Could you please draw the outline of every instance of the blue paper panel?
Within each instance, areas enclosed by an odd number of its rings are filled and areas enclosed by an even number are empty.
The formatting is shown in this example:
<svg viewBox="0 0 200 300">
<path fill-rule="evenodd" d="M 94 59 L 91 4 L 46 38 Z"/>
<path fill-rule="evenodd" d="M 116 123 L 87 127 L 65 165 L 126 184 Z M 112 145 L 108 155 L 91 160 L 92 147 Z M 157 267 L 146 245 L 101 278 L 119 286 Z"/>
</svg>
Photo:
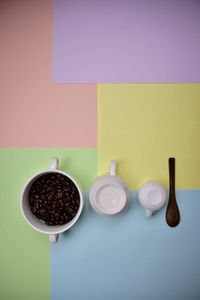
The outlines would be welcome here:
<svg viewBox="0 0 200 300">
<path fill-rule="evenodd" d="M 179 190 L 177 195 L 181 216 L 181 222 L 177 228 L 169 228 L 165 221 L 165 208 L 155 214 L 149 220 L 145 216 L 145 212 L 136 199 L 136 193 L 132 192 L 132 205 L 124 214 L 110 218 L 97 215 L 87 202 L 83 215 L 76 225 L 69 231 L 63 234 L 57 244 L 51 246 L 51 300 L 134 300 L 174 300 L 195 300 L 200 299 L 200 201 L 200 190 Z"/>
</svg>

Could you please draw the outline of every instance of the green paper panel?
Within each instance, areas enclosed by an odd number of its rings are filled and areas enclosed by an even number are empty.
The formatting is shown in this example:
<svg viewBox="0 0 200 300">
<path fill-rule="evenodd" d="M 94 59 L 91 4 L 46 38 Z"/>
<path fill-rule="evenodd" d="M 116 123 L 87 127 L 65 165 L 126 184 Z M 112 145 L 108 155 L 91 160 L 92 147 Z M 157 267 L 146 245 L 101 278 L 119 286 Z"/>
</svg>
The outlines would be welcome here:
<svg viewBox="0 0 200 300">
<path fill-rule="evenodd" d="M 93 179 L 96 175 L 96 149 L 88 149 L 40 148 L 0 148 L 0 180 L 1 184 L 0 191 L 0 224 L 1 244 L 0 267 L 0 299 L 5 300 L 36 300 L 43 300 L 50 299 L 50 246 L 47 236 L 37 232 L 27 225 L 21 215 L 19 203 L 20 203 L 20 193 L 28 178 L 38 172 L 45 170 L 49 168 L 49 161 L 51 156 L 58 156 L 60 160 L 60 168 L 64 171 L 69 172 L 79 180 L 84 189 L 88 189 Z"/>
</svg>

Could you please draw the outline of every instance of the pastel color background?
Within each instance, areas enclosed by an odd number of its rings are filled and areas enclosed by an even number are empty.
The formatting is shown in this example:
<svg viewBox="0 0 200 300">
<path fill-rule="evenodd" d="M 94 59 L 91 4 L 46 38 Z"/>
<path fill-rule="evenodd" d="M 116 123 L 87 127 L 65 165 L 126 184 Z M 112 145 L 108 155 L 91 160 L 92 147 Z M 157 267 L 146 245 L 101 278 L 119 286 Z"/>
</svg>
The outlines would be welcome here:
<svg viewBox="0 0 200 300">
<path fill-rule="evenodd" d="M 151 84 L 102 84 L 98 86 L 98 110 L 99 114 L 98 123 L 98 169 L 100 173 L 104 173 L 107 169 L 111 157 L 119 162 L 118 171 L 131 188 L 137 188 L 146 181 L 154 180 L 160 182 L 166 187 L 168 184 L 168 158 L 172 156 L 176 157 L 177 176 L 176 183 L 177 188 L 184 189 L 200 189 L 200 178 L 199 174 L 200 166 L 200 137 L 200 84 Z"/>
<path fill-rule="evenodd" d="M 200 64 L 199 60 L 200 44 L 200 3 L 196 0 L 171 0 L 167 1 L 161 0 L 123 0 L 113 0 L 101 1 L 85 0 L 83 5 L 81 0 L 54 0 L 54 31 L 53 74 L 53 81 L 58 83 L 85 82 L 103 83 L 122 82 L 200 82 Z"/>
<path fill-rule="evenodd" d="M 50 157 L 57 155 L 60 160 L 60 168 L 64 171 L 69 172 L 76 175 L 77 180 L 81 181 L 83 188 L 88 189 L 96 172 L 96 149 L 86 148 L 79 149 L 54 148 L 0 148 L 0 180 L 1 184 L 0 195 L 0 210 L 1 214 L 0 221 L 1 250 L 0 261 L 0 299 L 29 299 L 33 300 L 38 299 L 50 299 L 50 247 L 48 237 L 41 234 L 31 229 L 25 222 L 20 212 L 19 201 L 21 191 L 28 179 L 38 172 L 49 169 Z M 71 234 L 74 232 L 72 228 Z M 77 230 L 79 226 L 77 223 Z"/>
<path fill-rule="evenodd" d="M 50 0 L 38 1 L 13 0 L 0 2 L 0 34 L 1 38 L 0 51 L 0 61 L 1 69 L 0 74 L 1 92 L 0 143 L 0 147 L 96 147 L 96 86 L 91 84 L 85 85 L 56 85 L 51 83 L 52 49 L 52 30 L 53 4 Z"/>
<path fill-rule="evenodd" d="M 137 299 L 162 299 L 166 300 L 175 299 L 186 300 L 190 299 L 198 300 L 200 296 L 199 280 L 200 274 L 200 257 L 199 253 L 200 239 L 198 231 L 199 225 L 200 191 L 190 190 L 179 190 L 177 194 L 182 218 L 181 224 L 174 230 L 168 227 L 165 221 L 165 209 L 147 221 L 144 210 L 138 203 L 135 192 L 132 193 L 132 204 L 128 211 L 119 217 L 103 218 L 95 214 L 89 206 L 86 209 L 80 228 L 76 228 L 72 233 L 63 235 L 61 242 L 57 245 L 51 245 L 51 291 L 52 299 L 77 299 L 118 300 L 124 299 L 128 300 Z"/>
<path fill-rule="evenodd" d="M 200 298 L 199 284 L 200 268 L 199 212 L 200 208 L 199 158 L 200 62 L 199 56 L 200 4 L 197 0 L 154 1 L 79 1 L 49 0 L 39 1 L 0 1 L 0 83 L 0 224 L 1 244 L 0 267 L 0 300 L 45 299 L 58 300 L 67 299 L 152 300 L 157 299 L 196 300 Z M 30 176 L 49 167 L 50 156 L 58 156 L 62 170 L 71 172 L 83 184 L 86 200 L 83 214 L 75 226 L 61 236 L 58 244 L 50 245 L 46 236 L 36 232 L 27 225 L 20 214 L 19 203 L 21 189 Z M 132 191 L 131 207 L 123 214 L 112 218 L 104 218 L 94 213 L 88 202 L 88 190 L 96 175 L 107 172 L 110 159 L 118 159 L 118 172 Z M 137 201 L 137 189 L 142 182 L 151 179 L 158 180 L 168 189 L 167 156 L 176 156 L 177 176 L 177 198 L 181 214 L 181 224 L 176 228 L 170 229 L 165 222 L 165 209 L 158 212 L 150 220 L 146 219 L 144 210 Z"/>
</svg>

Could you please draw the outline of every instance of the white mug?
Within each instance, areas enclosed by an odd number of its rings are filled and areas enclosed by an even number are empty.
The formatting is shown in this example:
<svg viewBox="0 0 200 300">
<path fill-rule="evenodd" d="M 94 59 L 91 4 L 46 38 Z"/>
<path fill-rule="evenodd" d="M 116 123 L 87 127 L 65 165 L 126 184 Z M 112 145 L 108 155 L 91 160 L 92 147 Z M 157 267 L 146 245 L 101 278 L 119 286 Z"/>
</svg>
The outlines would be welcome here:
<svg viewBox="0 0 200 300">
<path fill-rule="evenodd" d="M 109 216 L 118 214 L 125 210 L 129 205 L 131 197 L 130 192 L 126 184 L 122 181 L 120 177 L 116 176 L 116 161 L 112 160 L 110 164 L 110 174 L 97 177 L 92 186 L 89 193 L 89 200 L 92 207 L 98 214 Z"/>
<path fill-rule="evenodd" d="M 167 200 L 167 192 L 159 183 L 155 182 L 147 182 L 141 186 L 138 192 L 138 198 L 143 207 L 146 209 L 146 216 L 149 217 L 153 214 L 153 212 L 158 210 L 160 209 L 166 204 Z"/>
<path fill-rule="evenodd" d="M 34 229 L 42 233 L 49 235 L 49 241 L 53 243 L 56 243 L 58 239 L 60 233 L 61 233 L 67 230 L 74 225 L 80 216 L 81 213 L 83 208 L 84 200 L 83 194 L 79 184 L 77 182 L 72 176 L 65 172 L 59 170 L 59 162 L 58 158 L 54 157 L 52 157 L 50 163 L 50 170 L 44 171 L 36 174 L 31 178 L 29 180 L 24 187 L 21 194 L 21 199 L 20 204 L 21 212 L 24 218 L 29 225 Z M 69 222 L 65 224 L 61 225 L 50 226 L 45 224 L 38 219 L 31 211 L 28 199 L 28 195 L 31 187 L 35 181 L 37 179 L 41 176 L 49 173 L 54 173 L 61 174 L 67 177 L 72 180 L 73 184 L 74 183 L 78 190 L 80 198 L 80 203 L 79 208 L 74 218 Z"/>
</svg>

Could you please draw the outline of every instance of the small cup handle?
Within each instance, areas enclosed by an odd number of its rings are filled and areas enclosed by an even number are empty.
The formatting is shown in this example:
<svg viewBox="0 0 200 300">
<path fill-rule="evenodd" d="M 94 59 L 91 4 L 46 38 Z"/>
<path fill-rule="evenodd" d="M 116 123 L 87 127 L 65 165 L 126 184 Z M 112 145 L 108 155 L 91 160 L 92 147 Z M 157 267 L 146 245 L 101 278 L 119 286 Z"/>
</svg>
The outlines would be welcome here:
<svg viewBox="0 0 200 300">
<path fill-rule="evenodd" d="M 116 160 L 111 160 L 110 165 L 110 175 L 116 176 Z"/>
<path fill-rule="evenodd" d="M 59 159 L 56 157 L 52 157 L 50 161 L 50 169 L 53 170 L 58 170 L 59 168 Z"/>
<path fill-rule="evenodd" d="M 147 217 L 151 217 L 153 213 L 153 211 L 149 209 L 146 209 L 146 215 Z"/>
<path fill-rule="evenodd" d="M 50 234 L 49 237 L 49 241 L 52 243 L 56 243 L 58 241 L 59 235 L 60 234 Z"/>
</svg>

